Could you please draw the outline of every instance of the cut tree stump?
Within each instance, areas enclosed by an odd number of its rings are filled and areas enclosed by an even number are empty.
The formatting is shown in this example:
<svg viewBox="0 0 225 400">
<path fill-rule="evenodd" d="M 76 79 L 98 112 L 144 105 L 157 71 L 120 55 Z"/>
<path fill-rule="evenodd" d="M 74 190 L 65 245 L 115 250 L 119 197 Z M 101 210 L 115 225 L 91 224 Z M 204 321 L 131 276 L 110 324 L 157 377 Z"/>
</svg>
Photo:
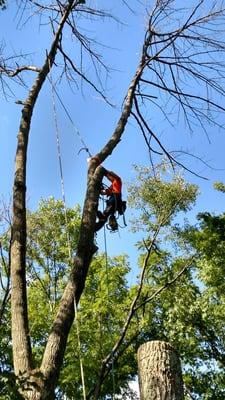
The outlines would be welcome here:
<svg viewBox="0 0 225 400">
<path fill-rule="evenodd" d="M 184 395 L 181 365 L 178 354 L 175 350 L 169 343 L 162 341 L 150 341 L 140 346 L 138 350 L 138 370 L 140 394 L 140 400 L 184 400 Z"/>
</svg>

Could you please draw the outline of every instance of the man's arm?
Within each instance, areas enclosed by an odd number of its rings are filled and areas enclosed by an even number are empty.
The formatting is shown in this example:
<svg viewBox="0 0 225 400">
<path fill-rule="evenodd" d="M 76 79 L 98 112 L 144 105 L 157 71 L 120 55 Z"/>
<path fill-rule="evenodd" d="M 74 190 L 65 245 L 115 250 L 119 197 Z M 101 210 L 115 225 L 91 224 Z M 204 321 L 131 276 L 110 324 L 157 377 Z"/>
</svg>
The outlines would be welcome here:
<svg viewBox="0 0 225 400">
<path fill-rule="evenodd" d="M 105 170 L 106 172 L 104 174 L 107 178 L 108 179 L 112 182 L 116 179 L 120 179 L 120 177 L 112 171 Z"/>
</svg>

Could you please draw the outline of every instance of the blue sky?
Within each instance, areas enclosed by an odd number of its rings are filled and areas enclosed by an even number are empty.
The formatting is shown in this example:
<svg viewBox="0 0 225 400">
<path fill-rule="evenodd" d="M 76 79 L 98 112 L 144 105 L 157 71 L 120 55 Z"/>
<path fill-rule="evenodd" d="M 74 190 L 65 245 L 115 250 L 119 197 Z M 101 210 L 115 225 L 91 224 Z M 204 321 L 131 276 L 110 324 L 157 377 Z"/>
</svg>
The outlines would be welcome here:
<svg viewBox="0 0 225 400">
<path fill-rule="evenodd" d="M 97 41 L 101 41 L 106 47 L 100 48 L 104 56 L 105 63 L 112 68 L 107 78 L 102 71 L 102 80 L 106 84 L 108 97 L 115 106 L 110 108 L 90 87 L 83 84 L 82 91 L 75 87 L 72 93 L 64 79 L 57 89 L 75 124 L 92 154 L 97 153 L 110 136 L 119 117 L 122 103 L 128 85 L 137 66 L 146 20 L 144 10 L 138 1 L 133 0 L 132 5 L 137 14 L 131 13 L 123 2 L 108 0 L 107 8 L 118 15 L 123 24 L 107 20 L 95 24 L 88 21 L 78 23 L 84 26 L 87 35 L 92 35 Z M 182 120 L 176 122 L 175 128 L 169 127 L 160 116 L 154 114 L 153 126 L 168 149 L 173 150 L 184 149 L 207 161 L 214 169 L 207 168 L 193 158 L 186 158 L 187 166 L 208 178 L 207 182 L 190 174 L 185 174 L 188 180 L 199 185 L 200 193 L 198 202 L 191 216 L 193 222 L 195 213 L 201 210 L 219 212 L 224 210 L 224 196 L 212 189 L 212 181 L 225 181 L 225 132 L 213 126 L 208 129 L 209 140 L 197 127 L 191 135 Z M 34 112 L 31 129 L 28 156 L 27 191 L 28 207 L 35 209 L 40 199 L 52 196 L 61 199 L 61 191 L 50 83 L 46 82 L 40 95 Z M 28 52 L 30 63 L 40 66 L 50 42 L 49 29 L 44 20 L 29 19 L 24 25 L 25 15 L 21 16 L 21 12 L 16 14 L 15 5 L 9 2 L 8 8 L 0 13 L 1 36 L 5 54 Z M 78 153 L 83 145 L 58 101 L 57 103 L 57 117 L 59 128 L 66 198 L 68 207 L 83 202 L 86 185 L 87 161 L 85 152 Z M 8 93 L 7 99 L 1 94 L 0 101 L 1 112 L 0 127 L 1 140 L 0 153 L 0 165 L 1 175 L 0 182 L 1 194 L 9 200 L 12 190 L 16 139 L 22 107 L 14 103 L 16 99 L 23 100 L 26 96 L 27 90 L 12 83 L 15 97 Z M 122 140 L 113 154 L 105 161 L 105 167 L 118 173 L 125 183 L 134 179 L 133 164 L 149 165 L 149 157 L 144 141 L 133 120 L 130 120 Z M 109 254 L 127 253 L 131 255 L 131 262 L 135 266 L 136 256 L 134 245 L 136 238 L 129 232 L 129 228 L 120 230 L 120 235 L 107 233 Z M 75 51 L 69 35 L 66 31 L 67 47 Z M 24 73 L 29 84 L 35 77 L 34 73 Z M 98 241 L 103 251 L 103 231 L 98 234 Z M 87 63 L 86 69 L 88 75 L 91 79 L 94 73 Z M 127 211 L 127 222 L 132 212 Z M 126 184 L 124 184 L 124 197 L 126 197 Z M 106 2 L 98 1 L 99 7 Z M 56 71 L 53 71 L 53 80 L 56 76 Z M 76 83 L 80 87 L 80 78 Z"/>
</svg>

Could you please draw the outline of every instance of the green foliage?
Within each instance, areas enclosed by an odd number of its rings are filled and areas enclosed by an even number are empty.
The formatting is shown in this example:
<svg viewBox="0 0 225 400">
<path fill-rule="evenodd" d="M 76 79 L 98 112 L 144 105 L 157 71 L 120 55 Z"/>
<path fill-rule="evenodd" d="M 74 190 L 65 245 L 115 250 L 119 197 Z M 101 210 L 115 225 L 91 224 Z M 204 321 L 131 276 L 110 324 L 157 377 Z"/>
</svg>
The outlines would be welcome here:
<svg viewBox="0 0 225 400">
<path fill-rule="evenodd" d="M 14 374 L 10 371 L 4 370 L 5 371 L 0 371 L 1 375 L 0 376 L 0 400 L 23 400 L 23 398 L 19 393 L 17 389 L 17 386 Z"/>
<path fill-rule="evenodd" d="M 224 293 L 225 287 L 225 281 L 220 277 L 225 275 L 225 265 L 224 261 L 225 257 L 225 214 L 223 214 L 216 216 L 206 212 L 198 215 L 198 219 L 200 220 L 200 229 L 190 229 L 186 232 L 186 236 L 193 246 L 199 252 L 200 256 L 198 261 L 199 273 L 199 278 L 203 281 L 205 286 L 214 290 L 221 294 Z"/>
<path fill-rule="evenodd" d="M 202 284 L 201 291 L 201 303 L 202 321 L 201 330 L 207 340 L 208 344 L 206 351 L 210 358 L 216 358 L 218 370 L 225 365 L 225 350 L 224 346 L 225 340 L 225 328 L 224 324 L 225 316 L 225 285 L 224 281 L 225 267 L 225 237 L 224 233 L 225 223 L 225 213 L 217 216 L 207 213 L 201 213 L 198 217 L 200 221 L 200 225 L 198 229 L 190 229 L 185 232 L 185 237 L 190 241 L 192 245 L 198 252 L 198 259 L 196 260 L 197 270 L 197 277 Z"/>
<path fill-rule="evenodd" d="M 220 296 L 215 299 L 215 292 L 203 288 L 200 280 L 196 281 L 191 269 L 181 276 L 178 282 L 162 292 L 160 296 L 155 298 L 149 305 L 147 302 L 140 312 L 144 313 L 144 322 L 143 327 L 145 334 L 145 338 L 163 340 L 169 341 L 178 351 L 182 361 L 185 385 L 194 397 L 193 398 L 200 399 L 204 398 L 213 399 L 218 397 L 213 397 L 216 392 L 219 399 L 223 397 L 225 388 L 224 381 L 225 350 L 224 346 L 225 340 L 224 334 L 225 330 L 224 321 L 224 296 Z M 160 269 L 156 269 L 154 264 L 150 263 L 147 278 L 141 300 L 148 298 L 159 288 L 174 277 L 186 260 L 174 260 L 174 258 L 164 257 L 161 261 Z"/>
<path fill-rule="evenodd" d="M 178 213 L 189 209 L 195 200 L 197 190 L 195 186 L 187 184 L 180 175 L 168 178 L 164 169 L 157 170 L 154 177 L 150 170 L 141 168 L 139 171 L 138 182 L 131 187 L 131 205 L 135 206 L 140 212 L 141 224 L 136 222 L 135 229 L 140 229 L 145 232 L 145 240 L 144 245 L 138 244 L 142 254 L 140 258 L 141 266 L 145 257 L 144 249 L 151 243 L 153 236 L 159 226 L 163 226 L 156 239 L 149 259 L 145 275 L 145 281 L 139 305 L 143 304 L 139 311 L 139 315 L 143 312 L 142 327 L 145 339 L 149 338 L 169 341 L 179 352 L 183 362 L 185 384 L 194 399 L 224 399 L 224 374 L 223 369 L 225 365 L 225 307 L 224 287 L 225 243 L 225 214 L 218 216 L 213 216 L 209 213 L 203 213 L 198 216 L 201 225 L 197 228 L 188 226 L 186 221 L 182 228 L 179 226 L 183 223 Z M 176 284 L 168 286 L 170 282 L 188 261 L 190 256 L 194 257 L 190 268 L 179 279 Z M 148 299 L 159 289 L 166 285 L 167 289 L 148 304 Z M 171 225 L 174 220 L 176 225 Z"/>
<path fill-rule="evenodd" d="M 17 392 L 14 375 L 12 373 L 12 354 L 11 343 L 10 320 L 10 315 L 9 304 L 6 305 L 0 327 L 0 400 L 10 399 L 15 400 L 20 399 L 19 395 L 17 398 Z"/>
<path fill-rule="evenodd" d="M 86 283 L 85 292 L 82 297 L 79 309 L 78 317 L 81 345 L 81 351 L 79 355 L 75 325 L 71 332 L 64 362 L 64 367 L 60 376 L 60 386 L 65 394 L 70 398 L 82 399 L 81 386 L 79 368 L 79 357 L 81 356 L 83 361 L 85 377 L 85 384 L 87 392 L 91 391 L 96 383 L 99 372 L 103 359 L 111 352 L 113 344 L 117 341 L 127 313 L 129 301 L 128 300 L 129 292 L 125 276 L 130 271 L 125 256 L 116 257 L 112 259 L 108 258 L 106 266 L 105 256 L 98 256 L 92 263 Z M 115 381 L 115 389 L 116 393 L 120 393 L 122 389 L 127 388 L 127 381 L 136 375 L 137 368 L 134 350 L 132 346 L 127 350 L 125 345 L 124 352 L 119 360 L 114 360 L 113 372 L 109 375 L 104 384 L 102 390 L 101 399 L 105 399 L 107 394 L 113 396 L 113 378 Z"/>
<path fill-rule="evenodd" d="M 28 213 L 28 235 L 29 239 L 28 243 L 29 255 L 32 260 L 37 260 L 41 267 L 47 259 L 52 260 L 57 263 L 63 263 L 70 258 L 69 253 L 69 246 L 72 250 L 71 257 L 76 250 L 76 245 L 79 231 L 80 217 L 80 210 L 78 206 L 73 209 L 67 209 L 65 214 L 64 205 L 62 201 L 57 201 L 52 198 L 45 200 L 41 200 L 37 211 L 33 213 Z"/>
<path fill-rule="evenodd" d="M 191 371 L 191 374 L 187 374 L 185 381 L 187 388 L 191 388 L 193 390 L 192 395 L 193 400 L 224 400 L 225 396 L 225 379 L 224 370 L 213 371 L 215 367 L 213 364 L 211 367 L 211 371 L 205 372 L 201 371 L 197 368 L 195 371 Z M 189 394 L 191 392 L 188 390 Z"/>
<path fill-rule="evenodd" d="M 51 198 L 46 200 L 41 201 L 37 211 L 32 213 L 28 213 L 28 240 L 27 253 L 28 275 L 30 279 L 30 293 L 37 290 L 37 286 L 39 281 L 39 287 L 44 291 L 47 302 L 54 303 L 60 298 L 69 270 L 68 266 L 71 262 L 72 257 L 75 254 L 79 231 L 80 219 L 80 210 L 78 206 L 73 209 L 66 209 L 66 219 L 63 202 Z"/>
<path fill-rule="evenodd" d="M 197 193 L 197 186 L 186 182 L 183 177 L 178 174 L 171 176 L 163 165 L 154 171 L 149 168 L 137 167 L 135 168 L 138 173 L 135 183 L 129 186 L 129 205 L 139 210 L 140 210 L 140 216 L 135 229 L 140 229 L 141 225 L 149 231 L 160 225 L 165 226 L 169 225 L 179 212 L 183 211 L 184 212 L 188 211 L 196 199 Z"/>
<path fill-rule="evenodd" d="M 70 269 L 71 258 L 75 252 L 78 238 L 80 219 L 80 210 L 78 206 L 73 209 L 67 209 L 65 214 L 64 205 L 62 201 L 50 198 L 41 201 L 37 210 L 33 213 L 29 212 L 27 221 L 28 233 L 27 260 L 28 263 L 27 270 L 29 280 L 28 285 L 29 315 L 31 336 L 37 365 L 41 358 L 43 349 L 57 308 L 58 302 L 61 297 Z"/>
<path fill-rule="evenodd" d="M 8 254 L 10 237 L 10 230 L 8 225 L 3 217 L 4 223 L 0 217 L 1 223 L 1 230 L 6 231 L 1 234 L 0 239 L 0 252 L 1 250 L 0 259 L 0 400 L 7 399 L 11 399 L 15 400 L 17 398 L 15 393 L 17 393 L 15 386 L 11 383 L 14 382 L 13 377 L 11 373 L 12 359 L 11 339 L 10 328 L 10 324 L 9 322 L 11 317 L 10 312 L 10 308 L 9 301 L 10 297 L 9 274 L 9 258 Z"/>
<path fill-rule="evenodd" d="M 225 184 L 221 182 L 214 182 L 214 185 L 213 185 L 215 189 L 222 192 L 223 194 L 225 191 Z"/>
<path fill-rule="evenodd" d="M 141 169 L 136 191 L 133 185 L 130 190 L 133 205 L 140 211 L 141 227 L 146 236 L 144 245 L 139 245 L 141 266 L 145 257 L 145 251 L 158 227 L 162 226 L 148 260 L 142 292 L 137 304 L 137 310 L 134 315 L 124 340 L 119 350 L 120 356 L 114 359 L 111 371 L 103 384 L 100 399 L 112 397 L 114 392 L 124 397 L 126 392 L 129 399 L 135 399 L 135 395 L 130 392 L 129 382 L 137 373 L 136 351 L 140 344 L 152 339 L 167 340 L 179 351 L 183 363 L 185 386 L 194 399 L 224 399 L 225 332 L 224 325 L 225 315 L 224 304 L 225 214 L 214 216 L 208 213 L 199 214 L 200 227 L 178 226 L 178 222 L 183 223 L 178 213 L 187 211 L 196 198 L 197 187 L 186 183 L 179 175 L 169 178 L 165 171 L 158 171 L 157 177 L 152 177 L 149 169 Z M 78 341 L 76 324 L 71 329 L 57 391 L 57 399 L 67 398 L 79 400 L 83 398 L 80 369 L 80 357 L 83 363 L 86 391 L 90 393 L 97 382 L 102 362 L 111 351 L 113 346 L 119 338 L 133 299 L 137 292 L 138 286 L 129 287 L 126 277 L 130 269 L 126 255 L 110 258 L 100 254 L 94 258 L 89 271 L 84 294 L 79 305 L 78 320 L 80 347 Z M 75 254 L 80 220 L 79 208 L 66 209 L 67 223 L 63 203 L 50 198 L 41 201 L 37 211 L 28 213 L 28 252 L 27 263 L 30 330 L 36 366 L 40 364 L 44 348 L 70 268 L 68 246 Z M 1 341 L 1 363 L 0 398 L 16 398 L 16 386 L 13 380 L 9 325 L 10 311 L 7 304 L 0 333 Z M 197 254 L 190 266 L 174 285 L 169 284 L 178 274 L 193 254 Z M 4 248 L 8 250 L 7 235 L 4 235 Z M 165 288 L 158 297 L 154 295 L 161 287 Z M 136 221 L 135 230 L 139 226 Z M 68 245 L 68 231 L 70 240 Z"/>
<path fill-rule="evenodd" d="M 83 399 L 80 369 L 80 356 L 82 357 L 84 366 L 85 380 L 87 391 L 91 391 L 96 383 L 102 361 L 111 351 L 113 345 L 119 336 L 130 305 L 129 290 L 126 279 L 126 275 L 130 270 L 125 256 L 116 257 L 112 259 L 108 258 L 107 265 L 105 256 L 99 255 L 92 263 L 86 283 L 86 287 L 79 306 L 78 320 L 80 333 L 81 349 L 79 349 L 76 326 L 72 327 L 69 338 L 57 392 L 57 398 L 61 399 L 65 395 L 70 399 Z M 41 201 L 37 211 L 28 213 L 28 243 L 27 266 L 29 317 L 31 339 L 36 367 L 40 365 L 44 347 L 48 336 L 67 277 L 70 271 L 70 261 L 68 257 L 68 239 L 67 235 L 69 231 L 71 252 L 75 254 L 78 235 L 78 231 L 80 220 L 79 208 L 67 209 L 67 225 L 65 221 L 65 210 L 62 202 L 51 199 Z M 129 381 L 137 372 L 136 359 L 136 350 L 135 343 L 127 349 L 126 347 L 130 337 L 137 334 L 136 326 L 127 336 L 120 359 L 114 361 L 114 375 L 110 374 L 103 385 L 102 394 L 102 400 L 107 394 L 112 396 L 112 381 L 115 380 L 115 390 L 118 394 L 123 390 L 130 393 L 129 398 L 134 398 L 128 386 Z M 8 353 L 10 348 L 9 343 L 9 330 L 5 333 L 5 343 Z M 7 364 L 11 370 L 11 360 L 8 356 Z M 6 314 L 7 322 L 10 314 Z M 2 362 L 6 367 L 6 361 Z M 10 324 L 6 322 L 6 327 Z"/>
<path fill-rule="evenodd" d="M 30 332 L 32 341 L 34 358 L 37 366 L 42 357 L 42 352 L 54 317 L 58 302 L 60 298 L 65 284 L 66 278 L 70 271 L 69 246 L 71 250 L 71 255 L 75 254 L 80 221 L 80 211 L 79 207 L 66 210 L 66 223 L 64 206 L 63 202 L 52 198 L 41 201 L 36 212 L 27 212 L 28 247 L 27 248 L 27 284 L 28 290 L 29 312 Z M 4 375 L 4 382 L 9 378 L 8 387 L 5 382 L 3 386 L 7 388 L 12 386 L 11 374 L 12 368 L 12 359 L 10 339 L 10 315 L 9 304 L 7 304 L 3 317 L 0 334 L 1 338 L 1 362 L 0 366 L 1 370 Z M 6 260 L 7 262 L 7 252 L 9 248 L 9 230 L 6 229 L 6 233 L 1 236 L 1 242 Z M 2 389 L 0 393 L 6 393 L 6 389 Z M 1 300 L 5 294 L 1 293 Z"/>
</svg>

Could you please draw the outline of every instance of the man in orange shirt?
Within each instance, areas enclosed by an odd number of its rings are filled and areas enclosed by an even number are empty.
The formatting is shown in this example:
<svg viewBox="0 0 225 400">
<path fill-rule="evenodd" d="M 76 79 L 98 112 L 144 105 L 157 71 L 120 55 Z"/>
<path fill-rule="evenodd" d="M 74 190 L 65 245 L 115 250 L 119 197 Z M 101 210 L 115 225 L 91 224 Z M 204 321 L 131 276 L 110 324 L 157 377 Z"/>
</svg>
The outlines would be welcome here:
<svg viewBox="0 0 225 400">
<path fill-rule="evenodd" d="M 122 203 L 121 191 L 122 189 L 122 181 L 120 177 L 113 172 L 106 170 L 104 174 L 111 183 L 111 185 L 109 188 L 101 190 L 101 194 L 109 196 L 106 203 L 107 204 L 106 209 L 102 212 L 98 210 L 97 212 L 97 216 L 99 220 L 95 226 L 95 232 L 101 229 L 104 225 L 109 217 L 109 223 L 111 230 L 115 231 L 119 228 L 114 214 L 116 211 L 121 209 Z"/>
</svg>

